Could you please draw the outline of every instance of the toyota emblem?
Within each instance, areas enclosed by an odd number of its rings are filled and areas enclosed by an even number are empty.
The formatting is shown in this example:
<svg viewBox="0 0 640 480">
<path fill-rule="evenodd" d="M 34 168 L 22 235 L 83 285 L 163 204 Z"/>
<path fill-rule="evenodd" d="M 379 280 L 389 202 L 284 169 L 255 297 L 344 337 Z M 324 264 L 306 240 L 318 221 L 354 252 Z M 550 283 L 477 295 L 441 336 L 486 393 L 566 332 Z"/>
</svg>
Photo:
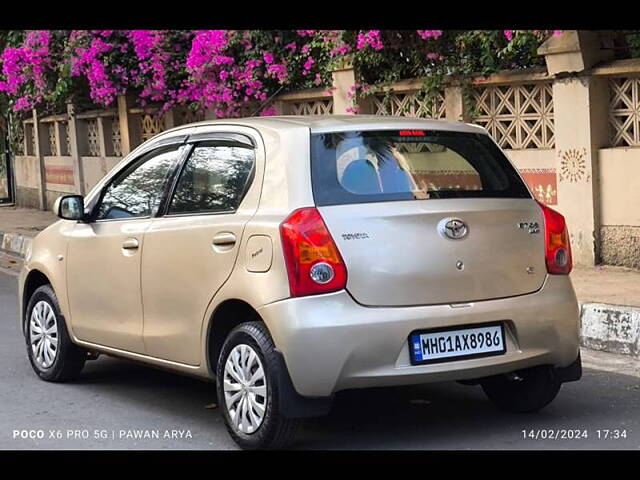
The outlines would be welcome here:
<svg viewBox="0 0 640 480">
<path fill-rule="evenodd" d="M 438 230 L 441 235 L 446 238 L 454 240 L 458 240 L 463 238 L 467 235 L 468 229 L 465 223 L 461 219 L 457 218 L 445 218 L 439 222 L 438 226 Z"/>
</svg>

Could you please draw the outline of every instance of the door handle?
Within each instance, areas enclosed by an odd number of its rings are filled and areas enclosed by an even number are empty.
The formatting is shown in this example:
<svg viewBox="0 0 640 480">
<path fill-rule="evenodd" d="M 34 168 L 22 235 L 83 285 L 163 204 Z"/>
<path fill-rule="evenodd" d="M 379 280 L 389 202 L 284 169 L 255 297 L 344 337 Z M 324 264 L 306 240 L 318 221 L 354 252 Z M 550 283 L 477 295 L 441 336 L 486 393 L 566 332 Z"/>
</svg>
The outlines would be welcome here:
<svg viewBox="0 0 640 480">
<path fill-rule="evenodd" d="M 128 238 L 123 242 L 122 247 L 124 249 L 130 250 L 131 249 L 136 249 L 139 247 L 139 243 L 137 239 L 135 238 Z"/>
<path fill-rule="evenodd" d="M 219 246 L 232 245 L 236 243 L 236 237 L 233 233 L 229 232 L 223 232 L 215 235 L 213 239 L 213 244 Z"/>
</svg>

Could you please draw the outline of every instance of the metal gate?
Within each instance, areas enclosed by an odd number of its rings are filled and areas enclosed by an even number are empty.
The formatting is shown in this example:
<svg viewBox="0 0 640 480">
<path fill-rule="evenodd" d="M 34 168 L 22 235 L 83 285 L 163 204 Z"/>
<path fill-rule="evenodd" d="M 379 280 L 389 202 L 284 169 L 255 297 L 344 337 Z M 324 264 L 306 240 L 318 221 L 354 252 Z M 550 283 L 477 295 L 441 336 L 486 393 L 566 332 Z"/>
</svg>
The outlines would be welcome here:
<svg viewBox="0 0 640 480">
<path fill-rule="evenodd" d="M 3 115 L 0 119 L 0 205 L 2 204 L 13 203 L 13 176 L 11 168 L 11 153 L 8 128 L 9 123 L 7 117 Z"/>
</svg>

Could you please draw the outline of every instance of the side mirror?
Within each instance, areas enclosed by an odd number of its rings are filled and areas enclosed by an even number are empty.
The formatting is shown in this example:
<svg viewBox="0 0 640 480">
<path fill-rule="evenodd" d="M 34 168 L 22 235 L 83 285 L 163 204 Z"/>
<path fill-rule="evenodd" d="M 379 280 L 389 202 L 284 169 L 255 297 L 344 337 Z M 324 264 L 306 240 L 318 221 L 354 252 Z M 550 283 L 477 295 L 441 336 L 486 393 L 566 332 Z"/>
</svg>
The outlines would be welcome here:
<svg viewBox="0 0 640 480">
<path fill-rule="evenodd" d="M 53 212 L 59 217 L 68 220 L 82 220 L 84 217 L 84 201 L 82 196 L 78 195 L 66 195 L 58 198 L 55 202 L 53 208 Z"/>
</svg>

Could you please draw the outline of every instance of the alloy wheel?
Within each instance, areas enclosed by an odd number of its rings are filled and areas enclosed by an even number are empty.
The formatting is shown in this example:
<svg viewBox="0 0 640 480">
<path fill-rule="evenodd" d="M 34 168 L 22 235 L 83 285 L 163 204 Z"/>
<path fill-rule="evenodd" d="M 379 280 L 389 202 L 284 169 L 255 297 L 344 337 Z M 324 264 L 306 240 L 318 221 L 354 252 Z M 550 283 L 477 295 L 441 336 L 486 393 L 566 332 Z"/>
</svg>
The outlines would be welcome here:
<svg viewBox="0 0 640 480">
<path fill-rule="evenodd" d="M 232 349 L 226 360 L 224 370 L 223 387 L 226 407 L 234 429 L 245 434 L 252 434 L 259 428 L 264 419 L 267 404 L 267 386 L 265 372 L 261 361 L 257 353 L 251 346 L 244 344 L 239 344 Z"/>
<path fill-rule="evenodd" d="M 30 317 L 30 342 L 34 358 L 41 367 L 46 369 L 52 366 L 55 361 L 58 350 L 58 327 L 55 312 L 49 303 L 45 301 L 38 301 L 32 310 Z"/>
</svg>

